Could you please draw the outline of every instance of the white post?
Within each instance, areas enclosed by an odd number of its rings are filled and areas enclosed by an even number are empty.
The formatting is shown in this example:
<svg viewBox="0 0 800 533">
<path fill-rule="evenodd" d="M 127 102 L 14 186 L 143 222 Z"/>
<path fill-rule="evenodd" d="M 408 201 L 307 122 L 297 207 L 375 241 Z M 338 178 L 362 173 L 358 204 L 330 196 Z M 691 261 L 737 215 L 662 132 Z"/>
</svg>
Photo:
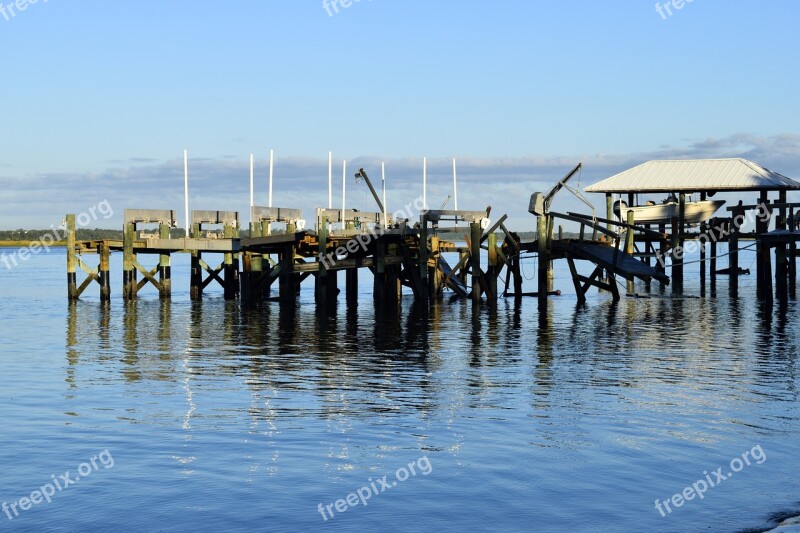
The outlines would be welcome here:
<svg viewBox="0 0 800 533">
<path fill-rule="evenodd" d="M 457 212 L 458 208 L 458 204 L 457 183 L 457 175 L 456 160 L 457 159 L 453 158 L 453 176 L 454 198 L 454 208 Z"/>
<path fill-rule="evenodd" d="M 386 199 L 386 190 L 385 169 L 385 165 L 382 161 L 381 166 L 382 190 L 383 215 L 384 230 L 388 228 L 388 224 L 387 213 L 388 209 Z"/>
<path fill-rule="evenodd" d="M 329 187 L 328 202 L 328 209 L 332 209 L 332 153 L 333 152 L 329 151 L 328 158 L 328 183 Z"/>
<path fill-rule="evenodd" d="M 426 158 L 423 158 L 423 210 L 427 209 L 426 198 L 426 192 L 427 172 L 427 165 Z"/>
<path fill-rule="evenodd" d="M 346 160 L 343 160 L 342 165 L 342 208 L 341 215 L 342 231 L 346 228 L 345 218 L 346 202 Z"/>
<path fill-rule="evenodd" d="M 274 153 L 272 149 L 270 150 L 269 171 L 269 188 L 268 203 L 268 207 L 272 208 L 272 201 L 273 179 L 273 167 Z"/>
<path fill-rule="evenodd" d="M 254 205 L 254 156 L 251 152 L 250 157 L 250 207 L 252 208 Z M 251 215 L 252 217 L 252 210 Z M 252 223 L 252 218 L 251 221 Z"/>
<path fill-rule="evenodd" d="M 184 197 L 185 195 L 184 201 L 185 215 L 186 235 L 187 239 L 190 235 L 189 212 L 188 187 L 188 150 L 184 150 Z"/>
</svg>

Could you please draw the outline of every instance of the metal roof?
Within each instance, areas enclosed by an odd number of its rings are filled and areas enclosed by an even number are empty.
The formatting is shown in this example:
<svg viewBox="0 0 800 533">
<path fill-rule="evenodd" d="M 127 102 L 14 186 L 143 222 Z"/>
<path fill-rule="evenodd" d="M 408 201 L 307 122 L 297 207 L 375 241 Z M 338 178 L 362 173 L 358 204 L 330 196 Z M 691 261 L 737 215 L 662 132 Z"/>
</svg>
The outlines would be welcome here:
<svg viewBox="0 0 800 533">
<path fill-rule="evenodd" d="M 751 161 L 740 158 L 726 159 L 674 160 L 654 160 L 642 164 L 587 187 L 585 192 L 614 193 L 740 191 L 775 190 L 791 190 L 800 189 L 800 183 L 763 167 Z"/>
</svg>

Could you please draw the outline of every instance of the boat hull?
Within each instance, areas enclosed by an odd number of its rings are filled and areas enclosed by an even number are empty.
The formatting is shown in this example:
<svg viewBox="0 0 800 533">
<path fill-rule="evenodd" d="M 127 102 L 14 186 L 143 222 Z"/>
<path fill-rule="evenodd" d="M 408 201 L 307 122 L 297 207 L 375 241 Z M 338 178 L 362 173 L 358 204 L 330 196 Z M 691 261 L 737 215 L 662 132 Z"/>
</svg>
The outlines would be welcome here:
<svg viewBox="0 0 800 533">
<path fill-rule="evenodd" d="M 655 224 L 668 223 L 679 216 L 679 205 L 676 201 L 660 204 L 628 207 L 625 202 L 615 202 L 614 211 L 621 220 L 626 221 L 628 212 L 632 211 L 634 215 L 634 221 L 638 224 Z M 685 223 L 690 224 L 698 224 L 711 218 L 718 209 L 724 205 L 725 200 L 705 200 L 685 203 Z"/>
</svg>

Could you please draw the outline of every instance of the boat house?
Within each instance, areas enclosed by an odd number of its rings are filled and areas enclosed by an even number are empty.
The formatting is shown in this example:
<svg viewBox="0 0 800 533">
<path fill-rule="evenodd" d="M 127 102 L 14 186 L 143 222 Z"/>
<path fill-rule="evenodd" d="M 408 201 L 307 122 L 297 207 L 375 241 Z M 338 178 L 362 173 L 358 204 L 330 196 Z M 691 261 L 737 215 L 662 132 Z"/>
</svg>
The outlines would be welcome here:
<svg viewBox="0 0 800 533">
<path fill-rule="evenodd" d="M 603 180 L 586 188 L 586 192 L 606 194 L 608 215 L 612 215 L 612 198 L 614 194 L 627 195 L 629 205 L 634 205 L 634 195 L 650 193 L 677 194 L 684 198 L 686 194 L 700 194 L 701 201 L 713 196 L 718 192 L 732 192 L 759 191 L 761 201 L 766 201 L 770 192 L 778 192 L 777 202 L 786 202 L 786 192 L 790 190 L 800 190 L 800 183 L 746 159 L 734 158 L 729 159 L 671 160 L 655 160 L 647 162 Z"/>
<path fill-rule="evenodd" d="M 670 250 L 683 250 L 685 239 L 697 239 L 700 245 L 702 277 L 705 277 L 705 240 L 701 237 L 720 225 L 732 230 L 730 267 L 735 288 L 735 277 L 739 270 L 736 247 L 738 238 L 755 238 L 769 232 L 770 220 L 775 219 L 775 231 L 793 231 L 795 227 L 786 221 L 795 221 L 794 212 L 800 205 L 787 203 L 787 191 L 800 190 L 800 183 L 751 161 L 741 158 L 722 159 L 672 160 L 657 160 L 649 161 L 587 187 L 585 192 L 606 194 L 607 219 L 613 219 L 616 213 L 625 219 L 626 206 L 637 207 L 627 211 L 629 224 L 633 220 L 638 224 L 657 224 L 661 233 L 667 233 L 667 227 L 671 225 Z M 649 222 L 646 216 L 641 220 L 635 220 L 637 213 L 644 214 L 648 208 L 659 208 L 658 204 L 647 206 L 636 206 L 637 196 L 647 194 L 675 195 L 668 201 L 677 207 L 668 221 L 655 215 Z M 731 218 L 716 217 L 710 220 L 712 214 L 721 206 L 722 202 L 706 202 L 718 193 L 739 193 L 748 191 L 759 192 L 758 202 L 745 206 L 741 201 L 735 206 L 726 206 Z M 711 205 L 697 220 L 688 219 L 699 224 L 699 233 L 688 233 L 686 228 L 687 218 L 687 195 L 699 194 L 699 202 L 693 202 L 690 208 L 703 203 Z M 739 225 L 733 224 L 737 216 L 759 208 L 768 215 L 757 219 L 753 235 L 741 234 Z M 769 246 L 759 246 L 759 286 L 768 281 L 764 278 L 771 275 L 763 266 L 769 267 Z M 681 290 L 684 260 L 673 253 L 672 258 L 674 288 Z M 712 281 L 716 270 L 716 240 L 711 240 Z M 794 255 L 789 255 L 788 267 L 793 283 Z M 615 207 L 614 194 L 627 199 L 627 205 L 620 201 Z M 787 244 L 791 245 L 790 254 L 794 254 L 794 237 Z M 780 216 L 772 217 L 773 210 L 778 210 Z M 770 193 L 777 196 L 770 199 Z"/>
</svg>

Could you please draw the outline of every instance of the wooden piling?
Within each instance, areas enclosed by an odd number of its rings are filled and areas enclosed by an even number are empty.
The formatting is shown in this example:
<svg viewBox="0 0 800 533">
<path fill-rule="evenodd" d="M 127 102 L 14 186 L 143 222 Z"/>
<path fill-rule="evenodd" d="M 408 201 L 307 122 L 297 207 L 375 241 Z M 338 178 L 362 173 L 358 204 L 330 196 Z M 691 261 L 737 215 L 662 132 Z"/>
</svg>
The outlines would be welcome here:
<svg viewBox="0 0 800 533">
<path fill-rule="evenodd" d="M 437 235 L 433 235 L 430 240 L 431 244 L 431 250 L 433 266 L 428 269 L 431 294 L 432 300 L 437 300 L 441 295 L 442 290 L 441 283 L 442 279 L 439 270 L 440 246 L 439 238 Z"/>
<path fill-rule="evenodd" d="M 789 292 L 794 296 L 796 289 L 796 267 L 797 247 L 796 242 L 793 238 L 789 240 L 788 263 L 788 274 Z M 794 232 L 796 231 L 794 207 L 789 207 L 789 216 L 787 222 L 788 231 Z"/>
<path fill-rule="evenodd" d="M 772 301 L 772 278 L 771 253 L 769 244 L 758 237 L 768 231 L 771 212 L 769 205 L 768 191 L 762 191 L 760 195 L 760 204 L 766 212 L 762 216 L 756 216 L 756 245 L 757 295 L 765 300 Z"/>
<path fill-rule="evenodd" d="M 103 241 L 98 244 L 99 264 L 100 301 L 109 301 L 111 293 L 110 290 L 110 247 L 106 241 Z"/>
<path fill-rule="evenodd" d="M 633 209 L 627 212 L 627 223 L 629 226 L 626 231 L 625 246 L 625 250 L 627 254 L 632 255 L 634 251 L 634 232 L 632 227 L 635 221 Z M 627 280 L 626 288 L 628 294 L 633 294 L 635 289 L 633 279 Z"/>
<path fill-rule="evenodd" d="M 644 244 L 645 258 L 644 256 L 643 261 L 649 268 L 651 265 L 651 255 L 655 257 L 655 245 L 654 241 L 648 239 Z M 649 293 L 651 290 L 651 285 L 652 281 L 650 277 L 645 280 L 645 291 Z M 645 224 L 644 226 L 647 231 L 651 230 L 650 224 Z"/>
<path fill-rule="evenodd" d="M 279 290 L 279 297 L 282 302 L 295 302 L 299 289 L 298 279 L 294 269 L 296 250 L 295 242 L 284 247 L 280 257 Z M 287 224 L 287 233 L 293 235 L 296 233 L 296 226 L 291 222 Z"/>
<path fill-rule="evenodd" d="M 380 304 L 389 296 L 390 290 L 387 281 L 387 270 L 385 260 L 387 251 L 385 238 L 379 237 L 375 243 L 375 264 L 373 284 L 373 296 L 376 302 Z"/>
<path fill-rule="evenodd" d="M 719 233 L 717 229 L 719 222 L 717 219 L 713 219 L 709 227 L 710 231 L 710 264 L 709 269 L 712 297 L 714 296 L 714 292 L 716 285 L 717 259 L 717 236 Z"/>
<path fill-rule="evenodd" d="M 668 242 L 666 238 L 660 238 L 658 244 L 659 248 L 657 260 L 654 266 L 657 272 L 666 273 L 666 261 L 668 254 Z M 666 235 L 666 223 L 660 223 L 658 230 L 662 235 Z M 659 291 L 663 294 L 665 290 L 664 284 L 659 284 Z"/>
<path fill-rule="evenodd" d="M 295 302 L 296 294 L 296 290 L 293 270 L 294 260 L 294 246 L 285 246 L 280 256 L 279 290 L 279 297 L 282 303 Z"/>
<path fill-rule="evenodd" d="M 134 262 L 135 260 L 133 249 L 136 230 L 135 229 L 135 224 L 130 222 L 125 224 L 123 234 L 123 296 L 124 300 L 132 300 L 136 298 L 137 287 L 136 283 Z"/>
<path fill-rule="evenodd" d="M 318 245 L 318 270 L 315 282 L 315 300 L 318 305 L 324 304 L 326 300 L 327 296 L 326 286 L 328 279 L 327 275 L 328 267 L 326 256 L 327 252 L 328 236 L 328 217 L 324 216 L 320 218 L 319 227 L 317 231 Z"/>
<path fill-rule="evenodd" d="M 546 303 L 548 292 L 548 275 L 549 255 L 547 251 L 547 217 L 541 214 L 537 219 L 538 253 L 538 298 L 540 305 Z"/>
<path fill-rule="evenodd" d="M 677 223 L 677 242 L 680 249 L 680 254 L 678 254 L 677 261 L 673 269 L 673 282 L 678 287 L 680 293 L 683 289 L 684 271 L 685 239 L 686 229 L 685 225 L 686 211 L 686 193 L 679 193 L 679 211 Z"/>
<path fill-rule="evenodd" d="M 419 240 L 419 271 L 420 281 L 416 295 L 423 303 L 428 304 L 428 259 L 429 255 L 428 246 L 428 222 L 426 213 L 424 211 L 420 217 Z"/>
<path fill-rule="evenodd" d="M 471 256 L 472 288 L 472 299 L 475 304 L 479 303 L 481 299 L 481 274 L 480 257 L 482 230 L 479 222 L 470 222 L 471 248 L 470 252 Z"/>
<path fill-rule="evenodd" d="M 339 293 L 338 284 L 338 271 L 334 270 L 328 269 L 326 273 L 325 290 L 325 299 L 328 303 L 336 301 Z"/>
<path fill-rule="evenodd" d="M 683 249 L 680 243 L 680 225 L 677 217 L 672 217 L 671 222 L 672 231 L 671 236 L 671 247 L 672 273 L 672 291 L 678 293 L 682 292 L 683 272 L 682 268 L 683 258 Z"/>
<path fill-rule="evenodd" d="M 161 299 L 169 299 L 171 296 L 171 276 L 170 253 L 162 253 L 159 257 L 159 281 L 161 285 L 159 292 Z M 162 239 L 170 239 L 170 225 L 162 222 L 159 226 L 159 237 Z"/>
<path fill-rule="evenodd" d="M 788 292 L 787 279 L 788 275 L 787 254 L 787 242 L 783 240 L 775 244 L 776 265 L 775 284 L 776 292 L 781 300 L 785 300 L 788 296 Z M 788 228 L 786 214 L 786 207 L 782 204 L 786 204 L 786 191 L 779 191 L 779 198 L 778 202 L 781 204 L 778 217 L 776 221 L 775 229 L 786 231 Z"/>
<path fill-rule="evenodd" d="M 549 249 L 550 243 L 552 243 L 554 239 L 554 233 L 555 219 L 552 217 L 548 217 L 547 232 L 548 253 L 547 270 L 547 290 L 548 294 L 553 291 L 554 285 L 554 261 L 550 258 Z"/>
<path fill-rule="evenodd" d="M 241 302 L 243 306 L 252 304 L 252 289 L 253 277 L 252 252 L 244 252 L 242 255 L 242 267 L 243 271 L 241 277 Z M 251 225 L 251 236 L 252 234 L 252 223 Z"/>
<path fill-rule="evenodd" d="M 68 299 L 72 301 L 78 300 L 77 279 L 77 271 L 78 261 L 76 253 L 76 237 L 75 214 L 68 214 L 66 217 L 67 241 L 67 269 Z"/>
<path fill-rule="evenodd" d="M 202 255 L 200 251 L 195 249 L 191 251 L 190 293 L 190 300 L 202 300 L 203 285 L 201 259 Z M 200 238 L 200 228 L 199 224 L 192 224 L 190 235 L 193 238 Z"/>
<path fill-rule="evenodd" d="M 700 261 L 699 265 L 700 269 L 700 273 L 701 291 L 704 292 L 706 280 L 706 242 L 708 233 L 708 229 L 706 221 L 701 221 L 699 228 L 700 234 L 698 240 L 700 257 Z M 701 192 L 700 197 L 701 201 L 705 201 L 707 197 L 705 192 Z"/>
<path fill-rule="evenodd" d="M 775 259 L 776 263 L 775 272 L 775 286 L 776 294 L 779 300 L 784 300 L 788 297 L 787 276 L 786 249 L 785 244 L 777 244 L 775 247 Z"/>
<path fill-rule="evenodd" d="M 400 279 L 400 265 L 387 265 L 385 268 L 385 301 L 388 303 L 395 303 L 402 297 L 402 285 Z M 384 258 L 387 254 L 395 257 L 400 254 L 399 246 L 394 243 L 388 244 L 384 237 L 378 240 L 384 251 Z"/>
<path fill-rule="evenodd" d="M 468 268 L 464 268 L 459 270 L 456 276 L 464 286 L 468 285 Z M 459 260 L 458 264 L 468 264 L 469 258 L 469 252 L 459 252 Z"/>
<path fill-rule="evenodd" d="M 498 296 L 497 285 L 497 279 L 499 272 L 499 266 L 497 248 L 497 235 L 493 232 L 488 235 L 488 269 L 487 273 L 489 290 L 487 295 L 487 299 L 491 305 L 496 305 Z M 558 232 L 561 233 L 561 228 Z"/>
<path fill-rule="evenodd" d="M 731 231 L 729 239 L 729 290 L 733 296 L 738 292 L 739 262 L 739 235 L 741 230 L 741 226 L 745 219 L 743 208 L 735 208 L 732 210 Z"/>
<path fill-rule="evenodd" d="M 225 253 L 223 261 L 224 265 L 223 269 L 224 275 L 224 300 L 234 300 L 237 296 L 239 292 L 239 270 L 235 260 L 235 254 L 231 253 Z M 229 222 L 225 222 L 223 229 L 223 236 L 227 239 L 232 239 L 237 237 L 238 231 L 234 223 Z"/>
</svg>

